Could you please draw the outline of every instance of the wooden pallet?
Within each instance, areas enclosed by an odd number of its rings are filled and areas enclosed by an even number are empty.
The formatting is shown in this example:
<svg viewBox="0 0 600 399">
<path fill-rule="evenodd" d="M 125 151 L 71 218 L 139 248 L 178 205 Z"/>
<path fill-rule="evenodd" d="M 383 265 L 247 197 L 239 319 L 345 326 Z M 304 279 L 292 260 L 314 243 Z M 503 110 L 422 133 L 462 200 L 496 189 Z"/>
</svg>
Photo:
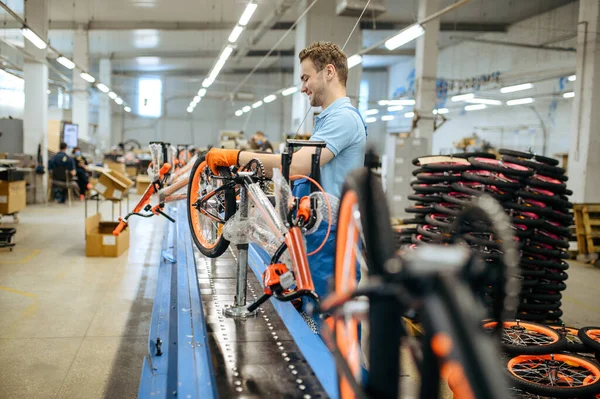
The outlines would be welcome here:
<svg viewBox="0 0 600 399">
<path fill-rule="evenodd" d="M 590 254 L 600 252 L 600 204 L 574 204 L 574 211 L 576 232 L 579 254 Z"/>
</svg>

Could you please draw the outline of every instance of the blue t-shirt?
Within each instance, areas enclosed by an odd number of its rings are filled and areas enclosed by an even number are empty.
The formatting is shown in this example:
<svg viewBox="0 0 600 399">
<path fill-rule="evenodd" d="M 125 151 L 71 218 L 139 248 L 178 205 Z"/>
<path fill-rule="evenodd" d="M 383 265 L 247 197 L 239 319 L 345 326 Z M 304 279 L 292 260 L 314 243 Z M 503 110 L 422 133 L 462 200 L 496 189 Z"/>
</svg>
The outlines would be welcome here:
<svg viewBox="0 0 600 399">
<path fill-rule="evenodd" d="M 321 181 L 323 189 L 328 193 L 340 198 L 343 183 L 348 173 L 355 169 L 363 167 L 366 145 L 366 135 L 365 126 L 358 112 L 352 105 L 348 97 L 344 97 L 335 101 L 316 117 L 314 130 L 311 140 L 318 140 L 326 142 L 326 147 L 334 154 L 334 158 L 321 167 Z"/>
<path fill-rule="evenodd" d="M 350 171 L 364 166 L 364 160 L 366 144 L 366 129 L 358 112 L 351 104 L 349 98 L 345 97 L 335 101 L 320 114 L 316 118 L 315 128 L 311 140 L 321 140 L 326 142 L 328 149 L 334 154 L 334 158 L 321 168 L 321 185 L 327 193 L 340 197 L 344 180 Z M 334 224 L 324 247 L 317 253 L 308 257 L 310 270 L 316 291 L 322 299 L 328 294 L 328 283 L 333 274 L 335 255 L 335 241 L 337 226 Z M 322 222 L 317 231 L 310 235 L 305 236 L 307 251 L 309 253 L 316 249 L 322 242 L 325 237 L 328 225 Z M 310 194 L 310 183 L 304 179 L 295 182 L 293 193 L 295 197 L 302 197 Z M 357 267 L 358 276 L 360 276 L 359 268 Z"/>
</svg>

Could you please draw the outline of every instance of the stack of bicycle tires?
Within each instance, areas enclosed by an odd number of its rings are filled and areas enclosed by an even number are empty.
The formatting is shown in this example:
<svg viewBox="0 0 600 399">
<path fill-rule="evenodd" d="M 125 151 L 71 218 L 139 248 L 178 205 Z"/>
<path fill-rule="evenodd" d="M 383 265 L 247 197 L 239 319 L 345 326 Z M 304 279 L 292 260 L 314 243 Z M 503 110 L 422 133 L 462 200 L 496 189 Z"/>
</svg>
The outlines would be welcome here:
<svg viewBox="0 0 600 399">
<path fill-rule="evenodd" d="M 563 260 L 567 257 L 568 237 L 568 227 L 573 222 L 568 210 L 572 205 L 565 196 L 570 193 L 566 188 L 564 170 L 556 166 L 556 160 L 531 154 L 505 150 L 500 150 L 502 158 L 498 160 L 493 154 L 469 153 L 451 157 L 429 156 L 416 158 L 413 163 L 417 168 L 412 174 L 417 178 L 411 184 L 414 191 L 408 198 L 416 203 L 404 211 L 415 216 L 403 220 L 405 227 L 400 230 L 399 240 L 401 244 L 416 245 L 429 242 L 444 243 L 454 239 L 447 232 L 455 217 L 460 214 L 473 198 L 486 194 L 491 196 L 502 204 L 512 223 L 516 242 L 521 252 L 519 277 L 522 286 L 520 307 L 517 316 L 524 320 L 560 323 L 561 312 L 561 293 L 566 287 L 568 264 Z M 473 223 L 463 230 L 463 237 L 481 256 L 489 270 L 489 288 L 484 294 L 484 301 L 493 304 L 495 291 L 493 271 L 502 266 L 502 243 L 493 235 L 488 226 Z"/>
</svg>

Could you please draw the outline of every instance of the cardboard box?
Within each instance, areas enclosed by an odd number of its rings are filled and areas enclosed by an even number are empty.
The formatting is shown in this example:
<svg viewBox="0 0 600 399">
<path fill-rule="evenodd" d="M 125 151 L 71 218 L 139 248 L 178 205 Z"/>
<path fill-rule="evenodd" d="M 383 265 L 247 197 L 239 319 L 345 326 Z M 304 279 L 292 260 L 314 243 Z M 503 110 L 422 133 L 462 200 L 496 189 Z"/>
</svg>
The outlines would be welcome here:
<svg viewBox="0 0 600 399">
<path fill-rule="evenodd" d="M 18 212 L 22 210 L 26 207 L 26 183 L 23 179 L 19 181 L 0 181 L 0 214 L 10 214 Z"/>
<path fill-rule="evenodd" d="M 86 257 L 117 257 L 124 253 L 129 248 L 130 238 L 130 234 L 127 226 L 118 237 L 111 234 L 118 224 L 118 222 L 113 222 L 101 221 L 102 215 L 99 213 L 86 218 Z"/>
<path fill-rule="evenodd" d="M 126 175 L 132 177 L 133 177 L 137 176 L 138 172 L 138 170 L 137 166 L 126 166 Z"/>
<path fill-rule="evenodd" d="M 111 170 L 109 171 L 103 171 L 100 176 L 97 183 L 93 186 L 95 190 L 106 199 L 121 200 L 126 194 L 129 189 L 133 186 L 134 182 L 121 173 Z"/>
<path fill-rule="evenodd" d="M 121 174 L 126 175 L 126 167 L 124 163 L 120 163 L 106 160 L 103 162 L 104 166 L 113 171 L 117 172 Z"/>
<path fill-rule="evenodd" d="M 136 179 L 136 193 L 139 195 L 143 195 L 147 188 L 151 183 L 151 178 L 147 175 L 139 175 Z"/>
</svg>

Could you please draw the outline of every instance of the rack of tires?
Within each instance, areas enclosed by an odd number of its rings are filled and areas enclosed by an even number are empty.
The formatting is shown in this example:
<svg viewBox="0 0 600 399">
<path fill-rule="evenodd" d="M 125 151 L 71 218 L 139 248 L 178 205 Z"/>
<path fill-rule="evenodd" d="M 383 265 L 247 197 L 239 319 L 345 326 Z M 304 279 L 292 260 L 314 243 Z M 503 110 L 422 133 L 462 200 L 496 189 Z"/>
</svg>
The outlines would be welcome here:
<svg viewBox="0 0 600 399">
<path fill-rule="evenodd" d="M 520 302 L 517 317 L 521 320 L 560 324 L 562 315 L 561 304 L 562 291 L 566 289 L 568 263 L 564 261 L 568 256 L 569 226 L 574 222 L 569 211 L 572 206 L 567 196 L 573 193 L 566 187 L 567 178 L 555 159 L 527 153 L 500 149 L 500 159 L 489 153 L 469 153 L 450 156 L 423 156 L 413 160 L 415 180 L 410 184 L 414 192 L 407 197 L 416 203 L 405 211 L 415 216 L 404 220 L 399 235 L 400 245 L 412 246 L 430 242 L 443 243 L 452 241 L 453 237 L 448 232 L 454 219 L 474 197 L 488 194 L 502 204 L 512 223 L 516 241 L 521 253 L 518 277 L 521 281 Z M 489 270 L 500 267 L 502 259 L 501 243 L 486 226 L 472 223 L 463 237 L 473 250 L 478 252 Z M 482 299 L 491 304 L 494 299 L 495 288 L 491 285 L 496 280 L 492 273 L 490 277 L 490 284 Z"/>
<path fill-rule="evenodd" d="M 566 398 L 597 398 L 600 393 L 600 365 L 597 361 L 600 357 L 600 327 L 585 327 L 580 329 L 555 325 L 551 326 L 519 320 L 504 321 L 500 339 L 502 348 L 505 355 L 503 359 L 506 367 L 506 375 L 513 398 L 543 398 L 547 397 Z M 497 322 L 483 322 L 483 328 L 492 331 L 497 327 Z M 451 389 L 459 384 L 455 376 L 449 375 L 448 382 Z"/>
</svg>

